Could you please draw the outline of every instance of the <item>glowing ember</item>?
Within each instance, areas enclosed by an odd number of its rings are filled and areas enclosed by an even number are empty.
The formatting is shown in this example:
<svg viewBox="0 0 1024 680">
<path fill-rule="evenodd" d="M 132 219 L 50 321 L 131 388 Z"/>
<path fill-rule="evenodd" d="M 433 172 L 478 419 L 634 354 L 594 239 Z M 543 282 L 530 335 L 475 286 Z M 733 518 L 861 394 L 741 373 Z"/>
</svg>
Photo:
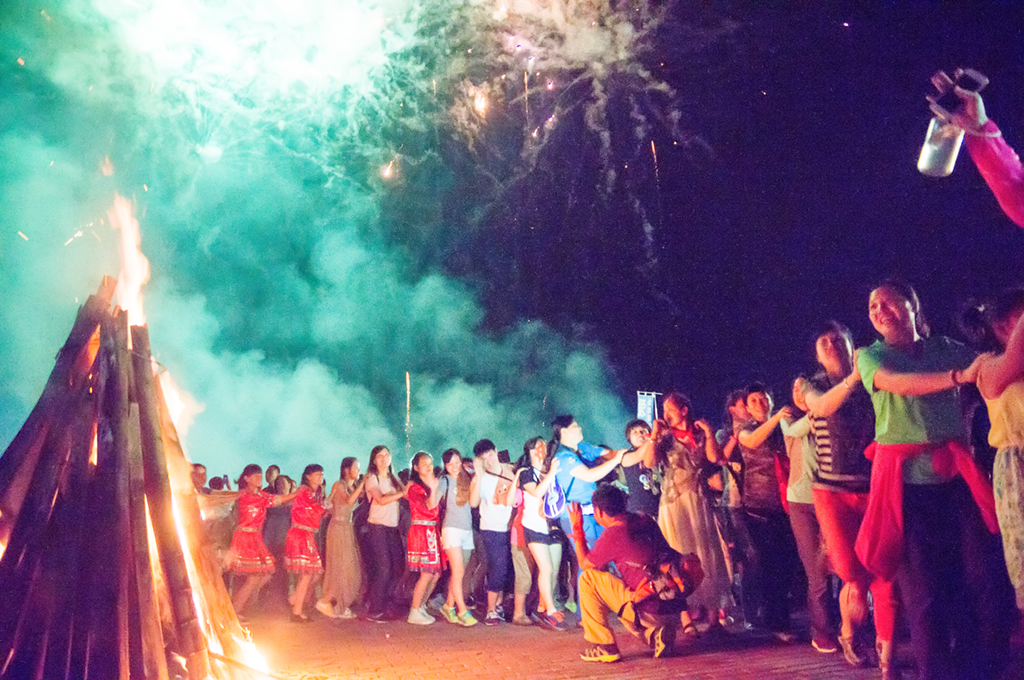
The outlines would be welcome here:
<svg viewBox="0 0 1024 680">
<path fill-rule="evenodd" d="M 114 167 L 109 157 L 105 157 L 103 161 L 100 166 L 101 171 L 104 176 L 112 176 L 114 173 Z"/>
<path fill-rule="evenodd" d="M 108 213 L 113 228 L 121 231 L 119 246 L 122 263 L 122 269 L 118 279 L 117 297 L 119 306 L 127 311 L 130 325 L 145 325 L 145 319 L 142 302 L 141 288 L 149 280 L 149 262 L 141 251 L 141 238 L 138 221 L 134 218 L 131 203 L 119 195 L 115 195 L 114 205 Z"/>
<path fill-rule="evenodd" d="M 94 432 L 89 462 L 93 466 L 97 465 L 98 459 L 98 435 Z"/>
</svg>

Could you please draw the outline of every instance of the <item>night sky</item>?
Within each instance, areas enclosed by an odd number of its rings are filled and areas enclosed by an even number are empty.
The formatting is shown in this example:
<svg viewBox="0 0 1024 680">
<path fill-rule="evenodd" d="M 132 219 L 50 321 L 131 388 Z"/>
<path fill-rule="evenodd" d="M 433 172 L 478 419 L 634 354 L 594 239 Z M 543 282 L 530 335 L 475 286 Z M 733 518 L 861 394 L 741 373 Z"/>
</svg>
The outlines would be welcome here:
<svg viewBox="0 0 1024 680">
<path fill-rule="evenodd" d="M 724 394 L 755 379 L 766 380 L 785 403 L 793 376 L 813 370 L 812 335 L 830 317 L 850 325 L 860 345 L 874 340 L 865 307 L 871 285 L 896 274 L 916 285 L 935 329 L 955 334 L 954 319 L 965 300 L 1018 281 L 1024 256 L 1024 231 L 1005 218 L 965 152 L 949 179 L 923 178 L 915 164 L 930 116 L 925 99 L 934 70 L 971 66 L 990 76 L 985 106 L 1012 146 L 1024 150 L 1024 10 L 1016 3 L 796 3 L 431 0 L 151 0 L 147 2 L 70 0 L 42 10 L 35 0 L 1 0 L 0 10 L 0 237 L 0 327 L 0 442 L 10 441 L 36 401 L 82 298 L 119 268 L 115 234 L 105 220 L 116 193 L 133 200 L 153 274 L 144 295 L 156 357 L 203 407 L 185 438 L 191 456 L 231 474 L 249 462 L 278 463 L 295 475 L 311 460 L 328 467 L 381 443 L 395 447 L 399 466 L 417 450 L 468 449 L 484 435 L 513 451 L 567 410 L 578 416 L 589 438 L 618 446 L 638 390 L 682 390 L 693 398 L 697 414 L 720 421 Z"/>
<path fill-rule="evenodd" d="M 635 390 L 683 390 L 693 398 L 700 414 L 718 420 L 726 391 L 755 379 L 766 380 L 785 404 L 793 376 L 814 369 L 812 333 L 831 317 L 850 326 L 859 346 L 875 340 L 865 309 L 872 285 L 894 275 L 915 284 L 934 330 L 954 334 L 959 307 L 973 295 L 983 295 L 1024 279 L 1024 233 L 1004 216 L 964 150 L 952 177 L 937 179 L 920 176 L 915 165 L 930 115 L 924 98 L 935 70 L 974 66 L 992 79 L 984 95 L 987 110 L 1015 149 L 1024 144 L 1024 10 L 1013 3 L 976 4 L 888 3 L 867 9 L 842 9 L 831 3 L 791 3 L 788 9 L 720 2 L 716 11 L 687 14 L 665 28 L 659 50 L 647 58 L 654 71 L 675 88 L 684 124 L 702 143 L 673 146 L 670 135 L 655 136 L 658 159 L 657 179 L 650 148 L 639 144 L 622 153 L 624 189 L 606 197 L 571 180 L 592 157 L 584 140 L 580 153 L 566 153 L 550 171 L 551 185 L 536 181 L 510 198 L 506 211 L 493 213 L 479 237 L 448 261 L 450 269 L 478 280 L 494 327 L 523 316 L 543 319 L 569 335 L 601 343 L 607 350 L 624 399 L 631 404 Z M 730 28 L 697 51 L 681 51 L 675 42 L 686 28 L 700 22 Z M 644 255 L 642 228 L 630 201 L 641 199 L 654 227 L 655 264 Z"/>
</svg>

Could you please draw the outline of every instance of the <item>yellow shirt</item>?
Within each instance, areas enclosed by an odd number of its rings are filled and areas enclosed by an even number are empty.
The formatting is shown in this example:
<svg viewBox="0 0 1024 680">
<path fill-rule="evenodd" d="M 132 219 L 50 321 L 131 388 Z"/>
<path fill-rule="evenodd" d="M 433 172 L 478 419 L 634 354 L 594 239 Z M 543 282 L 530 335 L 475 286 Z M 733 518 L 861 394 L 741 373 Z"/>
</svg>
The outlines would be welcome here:
<svg viewBox="0 0 1024 680">
<path fill-rule="evenodd" d="M 991 426 L 989 437 L 989 444 L 998 449 L 1009 447 L 1024 447 L 1024 379 L 1008 385 L 998 397 L 991 400 L 985 399 L 988 410 Z"/>
</svg>

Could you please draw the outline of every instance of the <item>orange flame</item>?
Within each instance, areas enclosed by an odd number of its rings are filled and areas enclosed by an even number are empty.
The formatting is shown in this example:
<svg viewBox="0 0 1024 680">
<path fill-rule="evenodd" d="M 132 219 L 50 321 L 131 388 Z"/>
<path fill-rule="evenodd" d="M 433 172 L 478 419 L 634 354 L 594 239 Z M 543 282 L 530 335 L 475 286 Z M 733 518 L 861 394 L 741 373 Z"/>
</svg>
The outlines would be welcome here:
<svg viewBox="0 0 1024 680">
<path fill-rule="evenodd" d="M 179 442 L 184 445 L 183 440 L 196 415 L 204 410 L 205 406 L 194 399 L 188 392 L 181 389 L 176 383 L 169 372 L 165 369 L 160 372 L 154 364 L 154 371 L 158 376 L 167 407 L 170 413 L 171 419 L 179 436 Z"/>
<path fill-rule="evenodd" d="M 141 251 L 141 238 L 139 225 L 133 214 L 131 203 L 126 199 L 116 194 L 114 204 L 108 214 L 113 228 L 121 231 L 119 246 L 122 263 L 122 269 L 118 279 L 117 293 L 119 306 L 127 311 L 130 325 L 145 325 L 145 319 L 142 301 L 141 287 L 149 280 L 149 262 Z"/>
</svg>

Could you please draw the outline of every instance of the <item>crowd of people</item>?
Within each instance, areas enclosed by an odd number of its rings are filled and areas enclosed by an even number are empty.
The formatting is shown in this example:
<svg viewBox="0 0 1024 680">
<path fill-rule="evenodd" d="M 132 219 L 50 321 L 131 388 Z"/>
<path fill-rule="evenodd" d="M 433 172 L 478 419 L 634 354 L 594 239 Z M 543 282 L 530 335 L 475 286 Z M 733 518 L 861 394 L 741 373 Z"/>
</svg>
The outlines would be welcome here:
<svg viewBox="0 0 1024 680">
<path fill-rule="evenodd" d="M 893 654 L 903 620 L 919 679 L 997 678 L 1002 671 L 1024 599 L 1024 291 L 1016 288 L 970 309 L 962 321 L 968 344 L 931 334 L 915 290 L 904 282 L 886 281 L 869 293 L 868 316 L 880 338 L 857 351 L 846 327 L 831 321 L 813 336 L 818 373 L 795 377 L 788 405 L 777 409 L 770 390 L 757 382 L 728 394 L 724 426 L 716 431 L 679 391 L 664 396 L 660 417 L 624 424 L 625 448 L 592 445 L 571 414 L 552 419 L 550 436 L 531 436 L 515 459 L 488 439 L 476 441 L 470 457 L 450 448 L 437 460 L 422 450 L 396 475 L 390 450 L 383 444 L 371 450 L 365 475 L 356 458 L 345 458 L 328 492 L 321 465 L 307 465 L 297 484 L 274 467 L 246 466 L 233 493 L 226 477 L 207 481 L 204 466 L 195 466 L 193 480 L 203 499 L 211 542 L 220 545 L 237 612 L 244 618 L 255 596 L 287 595 L 293 622 L 307 622 L 310 608 L 329 618 L 382 622 L 401 616 L 410 624 L 430 625 L 440 617 L 452 625 L 535 625 L 557 633 L 571 628 L 569 612 L 583 624 L 587 661 L 617 661 L 620 655 L 608 619 L 613 612 L 660 657 L 682 638 L 726 634 L 734 623 L 762 629 L 785 644 L 795 641 L 791 612 L 795 596 L 806 597 L 810 644 L 821 653 L 840 653 L 851 666 L 877 666 L 883 679 L 898 677 Z M 1007 213 L 1016 218 L 1023 172 L 975 93 L 957 92 L 967 104 L 958 121 L 972 134 L 968 146 Z M 673 576 L 683 598 L 670 607 L 656 586 L 659 571 Z M 972 441 L 972 425 L 986 414 L 992 457 Z"/>
</svg>

